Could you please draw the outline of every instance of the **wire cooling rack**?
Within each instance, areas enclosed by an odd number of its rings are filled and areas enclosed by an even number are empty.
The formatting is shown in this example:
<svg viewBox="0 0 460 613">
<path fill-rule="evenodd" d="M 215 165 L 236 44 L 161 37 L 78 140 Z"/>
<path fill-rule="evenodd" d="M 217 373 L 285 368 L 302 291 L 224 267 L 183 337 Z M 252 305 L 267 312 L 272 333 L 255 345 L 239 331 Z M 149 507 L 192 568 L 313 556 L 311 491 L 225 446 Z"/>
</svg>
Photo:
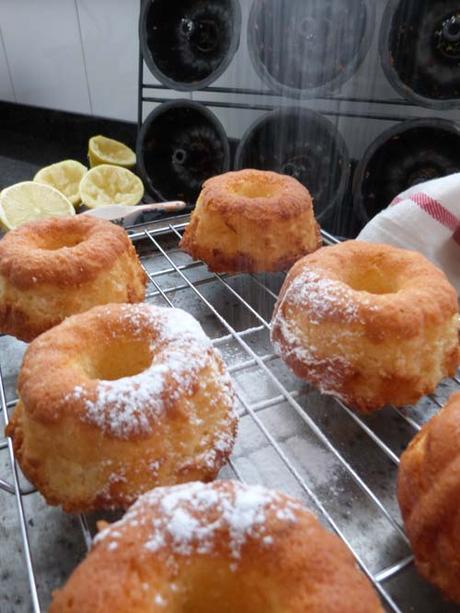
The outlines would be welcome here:
<svg viewBox="0 0 460 613">
<path fill-rule="evenodd" d="M 210 273 L 203 263 L 193 261 L 177 247 L 187 220 L 179 217 L 175 223 L 163 222 L 131 228 L 129 232 L 149 279 L 146 300 L 156 304 L 183 308 L 196 317 L 222 354 L 235 385 L 241 421 L 238 438 L 232 458 L 219 476 L 278 488 L 302 499 L 324 524 L 343 539 L 375 587 L 388 611 L 454 612 L 460 609 L 443 601 L 440 595 L 417 575 L 395 498 L 395 485 L 400 453 L 423 424 L 460 385 L 459 377 L 442 382 L 434 395 L 421 400 L 417 405 L 398 410 L 390 406 L 372 416 L 361 417 L 339 400 L 324 396 L 294 377 L 273 352 L 269 339 L 269 321 L 284 274 L 251 274 L 227 275 Z M 44 611 L 49 603 L 51 589 L 58 587 L 90 546 L 95 530 L 95 515 L 74 517 L 45 505 L 39 494 L 24 479 L 15 461 L 10 439 L 3 439 L 0 443 L 0 509 L 4 526 L 0 580 L 7 589 L 17 585 L 22 592 L 0 601 L 1 611 Z M 5 423 L 15 403 L 15 382 L 25 345 L 5 335 L 0 340 L 0 399 Z M 325 244 L 337 242 L 332 236 L 322 233 Z M 17 539 L 12 543 L 7 537 L 14 530 Z M 54 530 L 62 536 L 56 541 L 53 536 Z"/>
</svg>

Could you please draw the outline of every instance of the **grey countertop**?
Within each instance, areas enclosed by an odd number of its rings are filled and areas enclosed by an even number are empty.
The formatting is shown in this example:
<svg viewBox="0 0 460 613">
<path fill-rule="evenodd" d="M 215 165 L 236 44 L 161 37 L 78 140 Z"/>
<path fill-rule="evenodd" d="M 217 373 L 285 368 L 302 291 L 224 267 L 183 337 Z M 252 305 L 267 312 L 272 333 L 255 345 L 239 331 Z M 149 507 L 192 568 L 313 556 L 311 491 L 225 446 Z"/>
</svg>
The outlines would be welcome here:
<svg viewBox="0 0 460 613">
<path fill-rule="evenodd" d="M 241 424 L 232 460 L 240 475 L 249 483 L 261 483 L 287 492 L 302 499 L 330 528 L 329 519 L 333 519 L 362 561 L 374 576 L 410 555 L 410 551 L 400 531 L 401 521 L 395 495 L 396 467 L 355 420 L 332 399 L 321 395 L 294 377 L 272 352 L 265 322 L 269 320 L 275 299 L 268 289 L 276 295 L 282 281 L 282 275 L 239 275 L 219 279 L 203 266 L 185 268 L 185 276 L 198 290 L 198 294 L 174 271 L 154 277 L 158 286 L 148 285 L 148 301 L 165 305 L 157 287 L 165 291 L 176 307 L 184 308 L 199 320 L 222 354 L 232 374 L 240 401 Z M 78 520 L 56 508 L 48 507 L 37 492 L 23 498 L 40 601 L 43 611 L 47 607 L 52 590 L 61 584 L 85 553 L 85 546 Z M 1 579 L 0 606 L 2 613 L 20 613 L 32 610 L 31 606 L 14 495 L 0 491 L 1 540 L 0 575 Z M 414 435 L 414 431 L 402 414 L 421 424 L 439 409 L 431 399 L 422 399 L 418 405 L 400 412 L 389 408 L 362 419 L 363 423 L 398 456 Z M 435 611 L 454 612 L 460 609 L 446 603 L 439 594 L 418 576 L 410 564 L 382 584 L 403 612 L 431 613 Z M 0 359 L 8 401 L 15 397 L 15 380 L 25 345 L 9 337 L 1 337 L 0 342 Z M 150 242 L 137 243 L 147 270 L 155 272 L 169 268 L 165 258 L 149 248 Z M 189 266 L 190 259 L 174 247 L 174 236 L 157 236 L 177 265 Z M 451 381 L 441 383 L 435 398 L 441 403 L 457 385 Z M 10 469 L 6 451 L 0 452 L 0 477 L 10 480 Z M 264 369 L 255 363 L 248 364 L 248 347 L 266 360 Z M 236 333 L 229 335 L 228 329 L 204 302 L 205 297 Z M 282 397 L 272 376 L 290 393 L 291 402 Z M 327 445 L 314 431 L 312 424 L 320 429 L 327 439 Z M 229 466 L 220 476 L 235 478 Z M 95 517 L 88 517 L 89 525 L 94 526 Z M 316 505 L 315 499 L 320 502 L 326 515 Z M 252 408 L 249 413 L 242 403 Z M 283 461 L 283 453 L 290 464 Z"/>
<path fill-rule="evenodd" d="M 194 315 L 213 339 L 224 338 L 217 345 L 229 367 L 234 367 L 233 376 L 240 398 L 255 410 L 259 424 L 240 402 L 241 424 L 233 458 L 234 465 L 246 481 L 276 487 L 300 498 L 317 513 L 326 526 L 330 525 L 306 490 L 311 491 L 374 576 L 411 554 L 399 528 L 401 521 L 395 495 L 396 467 L 355 420 L 332 399 L 320 395 L 290 374 L 280 360 L 272 356 L 266 363 L 266 370 L 255 363 L 239 370 L 238 365 L 249 360 L 248 352 L 204 303 L 205 297 L 259 357 L 271 356 L 272 351 L 264 322 L 269 321 L 283 275 L 238 275 L 222 280 L 208 272 L 205 266 L 196 266 L 186 270 L 186 277 L 200 290 L 197 295 L 175 271 L 154 278 L 176 307 L 182 307 Z M 94 121 L 87 125 L 78 117 L 56 117 L 51 122 L 32 109 L 29 114 L 0 102 L 0 187 L 31 178 L 40 166 L 68 157 L 84 160 L 88 135 L 107 132 L 107 127 Z M 41 610 L 46 610 L 52 590 L 60 586 L 85 553 L 86 549 L 78 519 L 46 504 L 38 492 L 23 497 Z M 0 612 L 20 613 L 32 610 L 15 497 L 0 488 Z M 435 611 L 450 613 L 460 609 L 443 601 L 439 594 L 416 574 L 413 565 L 409 565 L 382 584 L 404 612 L 431 613 Z M 405 409 L 401 414 L 389 408 L 363 419 L 363 423 L 398 456 L 415 432 L 402 415 L 407 415 L 420 425 L 439 409 L 431 399 L 422 399 L 417 406 Z M 0 337 L 0 363 L 8 402 L 15 398 L 15 381 L 26 345 L 10 337 Z M 168 269 L 169 263 L 146 241 L 137 242 L 145 265 L 150 272 Z M 160 239 L 176 264 L 190 265 L 190 258 L 176 249 L 174 236 L 165 235 Z M 0 449 L 0 477 L 10 482 L 11 472 L 7 450 Z M 440 385 L 435 399 L 442 403 L 456 386 L 451 380 Z M 119 126 L 119 137 L 130 145 L 135 136 L 135 125 Z M 148 301 L 165 305 L 157 288 L 150 283 Z M 284 399 L 270 374 L 292 394 L 293 403 Z M 320 428 L 330 443 L 326 445 L 314 432 L 313 424 Z M 235 478 L 227 466 L 220 476 Z M 94 526 L 95 517 L 88 517 L 89 525 Z M 289 461 L 289 467 L 284 461 L 280 451 Z M 295 478 L 292 467 L 302 479 Z"/>
</svg>

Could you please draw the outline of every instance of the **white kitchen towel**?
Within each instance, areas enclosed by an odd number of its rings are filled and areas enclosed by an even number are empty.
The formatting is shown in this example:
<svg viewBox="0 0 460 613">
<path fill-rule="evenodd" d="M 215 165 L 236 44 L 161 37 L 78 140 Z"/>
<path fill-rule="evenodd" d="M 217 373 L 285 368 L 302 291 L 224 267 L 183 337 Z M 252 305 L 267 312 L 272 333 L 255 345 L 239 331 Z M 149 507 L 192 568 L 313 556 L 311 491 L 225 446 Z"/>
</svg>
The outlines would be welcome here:
<svg viewBox="0 0 460 613">
<path fill-rule="evenodd" d="M 460 296 L 460 172 L 449 176 L 419 184 L 407 190 L 394 199 L 390 205 L 371 220 L 359 234 L 358 239 L 373 242 L 379 242 L 414 250 L 423 254 L 436 265 L 443 270 Z"/>
</svg>

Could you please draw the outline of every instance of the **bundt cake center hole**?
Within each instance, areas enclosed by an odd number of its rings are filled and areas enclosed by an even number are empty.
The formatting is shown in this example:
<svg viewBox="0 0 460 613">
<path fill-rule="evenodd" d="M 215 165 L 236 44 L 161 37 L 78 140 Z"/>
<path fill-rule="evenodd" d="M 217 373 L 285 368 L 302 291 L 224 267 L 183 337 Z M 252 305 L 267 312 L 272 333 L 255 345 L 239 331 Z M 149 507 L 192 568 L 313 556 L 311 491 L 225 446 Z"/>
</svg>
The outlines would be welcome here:
<svg viewBox="0 0 460 613">
<path fill-rule="evenodd" d="M 112 381 L 126 377 L 130 377 L 142 373 L 151 365 L 152 359 L 151 351 L 148 344 L 144 341 L 128 340 L 116 340 L 102 348 L 94 358 L 91 363 L 89 376 L 94 379 Z"/>
<path fill-rule="evenodd" d="M 392 279 L 390 273 L 392 271 L 385 272 L 378 269 L 371 269 L 369 270 L 359 270 L 352 273 L 347 280 L 347 284 L 355 291 L 365 291 L 369 293 L 379 295 L 396 293 L 399 289 L 394 279 Z"/>
<path fill-rule="evenodd" d="M 42 249 L 49 251 L 54 251 L 65 248 L 72 248 L 84 242 L 85 238 L 80 234 L 69 234 L 65 235 L 61 235 L 54 237 L 47 237 L 46 242 L 38 246 Z"/>
<path fill-rule="evenodd" d="M 244 181 L 234 185 L 232 190 L 235 195 L 244 197 L 249 198 L 269 198 L 275 195 L 277 191 L 277 188 L 271 185 L 266 185 L 256 181 Z"/>
</svg>

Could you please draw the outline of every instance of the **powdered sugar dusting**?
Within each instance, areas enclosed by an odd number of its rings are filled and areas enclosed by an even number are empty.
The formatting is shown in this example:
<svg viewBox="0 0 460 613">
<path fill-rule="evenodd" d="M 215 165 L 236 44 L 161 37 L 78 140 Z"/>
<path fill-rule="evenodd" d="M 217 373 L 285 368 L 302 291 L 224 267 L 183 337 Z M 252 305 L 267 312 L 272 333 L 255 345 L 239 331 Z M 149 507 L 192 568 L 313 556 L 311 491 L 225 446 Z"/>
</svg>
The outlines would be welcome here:
<svg viewBox="0 0 460 613">
<path fill-rule="evenodd" d="M 215 350 L 199 324 L 191 315 L 179 309 L 160 308 L 144 304 L 142 305 L 127 305 L 122 308 L 119 325 L 122 330 L 128 324 L 133 338 L 143 336 L 150 331 L 152 339 L 151 343 L 152 363 L 147 369 L 136 375 L 111 381 L 100 381 L 97 386 L 95 395 L 91 395 L 81 386 L 76 386 L 70 394 L 74 399 L 84 400 L 86 411 L 83 418 L 90 423 L 95 424 L 108 434 L 120 438 L 126 438 L 133 434 L 148 433 L 152 430 L 154 421 L 163 414 L 168 404 L 177 399 L 196 383 L 198 373 L 205 367 L 212 363 L 212 355 Z M 223 394 L 232 406 L 233 390 L 224 376 L 221 386 Z M 160 352 L 156 351 L 156 347 L 161 347 Z"/>
<path fill-rule="evenodd" d="M 337 394 L 342 380 L 342 373 L 350 367 L 350 363 L 345 357 L 338 355 L 328 358 L 321 357 L 317 348 L 310 343 L 306 344 L 304 339 L 302 339 L 302 333 L 298 330 L 296 321 L 289 321 L 279 313 L 276 318 L 276 326 L 283 340 L 283 346 L 277 341 L 273 339 L 272 340 L 275 353 L 287 360 L 291 358 L 308 367 L 321 370 L 321 379 L 318 385 L 321 391 L 325 393 L 332 393 Z M 340 335 L 337 335 L 336 342 L 340 345 Z M 342 333 L 347 334 L 345 328 Z"/>
<path fill-rule="evenodd" d="M 221 458 L 227 458 L 231 452 L 235 441 L 234 426 L 239 420 L 234 401 L 234 395 L 233 386 L 229 373 L 225 373 L 216 375 L 219 379 L 219 383 L 224 391 L 224 395 L 229 401 L 228 405 L 229 409 L 212 431 L 212 443 L 210 444 L 206 437 L 201 437 L 200 446 L 205 450 L 198 454 L 195 461 L 196 465 L 201 465 L 208 468 L 212 468 L 221 463 Z M 216 399 L 207 394 L 203 391 L 211 407 L 212 407 Z M 197 420 L 192 418 L 196 425 L 200 426 L 203 424 L 196 424 Z"/>
<path fill-rule="evenodd" d="M 150 368 L 142 374 L 127 378 L 120 379 L 114 382 L 101 382 L 98 387 L 96 400 L 85 400 L 87 421 L 98 425 L 104 431 L 109 432 L 112 436 L 124 437 L 148 430 L 152 417 L 160 415 L 163 409 L 163 403 L 160 396 L 164 386 L 164 380 L 168 370 L 166 365 L 158 364 Z"/>
<path fill-rule="evenodd" d="M 242 549 L 248 538 L 256 538 L 264 548 L 273 545 L 275 539 L 267 520 L 268 512 L 280 522 L 294 524 L 298 521 L 296 514 L 302 507 L 297 501 L 260 486 L 248 486 L 235 482 L 215 482 L 211 484 L 195 482 L 167 488 L 158 488 L 140 497 L 120 522 L 104 530 L 96 537 L 96 541 L 104 541 L 108 548 L 113 541 L 115 532 L 141 518 L 148 523 L 148 537 L 144 544 L 145 549 L 153 553 L 162 551 L 171 557 L 172 562 L 175 555 L 206 554 L 211 553 L 218 547 L 228 546 L 228 553 L 234 564 L 240 559 Z M 147 515 L 145 506 L 153 508 L 153 519 Z"/>
<path fill-rule="evenodd" d="M 358 302 L 354 291 L 345 284 L 337 280 L 324 278 L 315 271 L 307 268 L 302 271 L 290 284 L 278 308 L 272 323 L 272 340 L 275 352 L 287 360 L 291 358 L 305 366 L 321 371 L 320 389 L 324 392 L 337 394 L 343 377 L 343 372 L 350 368 L 350 363 L 340 351 L 340 346 L 351 334 L 355 335 L 360 333 L 355 329 L 351 332 L 347 324 L 361 324 L 360 306 L 365 305 L 366 310 L 376 308 L 370 302 L 368 297 L 361 295 Z M 334 340 L 337 350 L 332 356 L 322 357 L 318 348 L 312 342 L 311 336 L 306 339 L 304 330 L 300 329 L 296 316 L 289 316 L 290 307 L 308 314 L 308 324 L 317 325 L 325 321 L 335 320 L 341 324 L 334 328 Z M 278 332 L 283 342 L 282 346 L 274 337 L 274 329 Z M 330 327 L 327 334 L 332 334 Z"/>
<path fill-rule="evenodd" d="M 155 604 L 160 605 L 158 606 L 164 607 L 168 604 L 167 603 L 166 599 L 159 594 L 157 594 L 154 599 Z"/>
<path fill-rule="evenodd" d="M 293 280 L 286 293 L 284 300 L 290 304 L 299 306 L 308 309 L 310 323 L 320 323 L 324 318 L 339 315 L 342 322 L 347 323 L 358 321 L 359 317 L 358 308 L 353 296 L 353 290 L 345 284 L 337 280 L 325 278 L 313 270 L 306 268 Z"/>
</svg>

